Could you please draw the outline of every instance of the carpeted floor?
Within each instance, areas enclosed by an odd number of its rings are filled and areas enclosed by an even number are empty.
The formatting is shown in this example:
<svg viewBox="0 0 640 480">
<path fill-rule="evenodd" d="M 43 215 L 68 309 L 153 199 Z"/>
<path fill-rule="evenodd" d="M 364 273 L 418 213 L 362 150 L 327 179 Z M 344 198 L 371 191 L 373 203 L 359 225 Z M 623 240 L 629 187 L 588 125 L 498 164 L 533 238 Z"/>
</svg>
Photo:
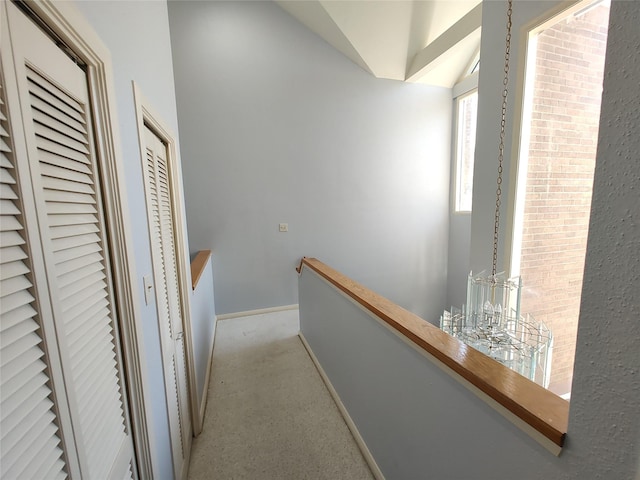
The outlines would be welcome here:
<svg viewBox="0 0 640 480">
<path fill-rule="evenodd" d="M 203 433 L 195 439 L 192 447 L 189 479 L 226 480 L 254 479 L 265 480 L 313 479 L 348 480 L 373 479 L 372 475 L 345 423 L 300 340 L 297 336 L 299 326 L 297 310 L 218 321 L 212 372 Z"/>
</svg>

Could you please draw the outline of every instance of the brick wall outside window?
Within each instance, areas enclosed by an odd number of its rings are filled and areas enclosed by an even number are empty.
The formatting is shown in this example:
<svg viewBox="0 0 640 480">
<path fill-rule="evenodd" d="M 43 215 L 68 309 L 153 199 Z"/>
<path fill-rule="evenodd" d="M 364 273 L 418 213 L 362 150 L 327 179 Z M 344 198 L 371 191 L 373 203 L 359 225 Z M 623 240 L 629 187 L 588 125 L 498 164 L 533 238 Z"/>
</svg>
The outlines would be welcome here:
<svg viewBox="0 0 640 480">
<path fill-rule="evenodd" d="M 526 190 L 520 272 L 525 288 L 522 298 L 522 311 L 533 314 L 536 319 L 544 321 L 554 334 L 554 343 L 550 389 L 560 395 L 570 390 L 579 310 L 595 160 L 608 20 L 608 6 L 599 6 L 576 18 L 572 16 L 543 31 L 538 38 Z"/>
</svg>

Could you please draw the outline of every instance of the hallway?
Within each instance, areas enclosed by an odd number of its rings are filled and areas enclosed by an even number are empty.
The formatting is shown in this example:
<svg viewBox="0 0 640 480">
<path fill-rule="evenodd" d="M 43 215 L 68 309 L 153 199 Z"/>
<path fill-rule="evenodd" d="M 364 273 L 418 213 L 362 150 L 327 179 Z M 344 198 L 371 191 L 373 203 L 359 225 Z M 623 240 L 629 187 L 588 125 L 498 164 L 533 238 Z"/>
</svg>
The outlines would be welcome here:
<svg viewBox="0 0 640 480">
<path fill-rule="evenodd" d="M 221 480 L 234 479 L 333 479 L 373 479 L 372 475 L 344 421 L 311 360 L 297 335 L 299 329 L 298 310 L 279 312 L 218 321 L 213 360 L 213 364 L 203 432 L 193 442 L 189 475 L 190 480 L 209 479 Z"/>
</svg>

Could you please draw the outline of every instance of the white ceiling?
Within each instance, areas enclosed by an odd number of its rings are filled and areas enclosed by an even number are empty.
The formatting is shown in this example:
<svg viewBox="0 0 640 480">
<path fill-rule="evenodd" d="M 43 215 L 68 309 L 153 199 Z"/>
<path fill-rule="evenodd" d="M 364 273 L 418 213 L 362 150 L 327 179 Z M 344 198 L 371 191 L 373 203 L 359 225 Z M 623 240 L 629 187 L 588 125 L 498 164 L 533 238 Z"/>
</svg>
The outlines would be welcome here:
<svg viewBox="0 0 640 480">
<path fill-rule="evenodd" d="M 280 6 L 365 70 L 377 77 L 451 87 L 464 76 L 480 50 L 481 0 L 276 0 Z"/>
</svg>

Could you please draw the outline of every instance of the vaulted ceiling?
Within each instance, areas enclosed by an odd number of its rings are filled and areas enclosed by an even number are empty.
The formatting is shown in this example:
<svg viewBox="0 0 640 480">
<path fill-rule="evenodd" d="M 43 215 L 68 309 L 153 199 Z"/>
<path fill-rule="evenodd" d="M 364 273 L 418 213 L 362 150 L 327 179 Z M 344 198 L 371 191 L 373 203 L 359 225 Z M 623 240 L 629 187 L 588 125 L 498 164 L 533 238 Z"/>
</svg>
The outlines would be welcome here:
<svg viewBox="0 0 640 480">
<path fill-rule="evenodd" d="M 365 70 L 377 77 L 451 87 L 467 74 L 468 69 L 477 60 L 480 44 L 480 32 L 482 12 L 480 0 L 305 0 L 276 0 L 280 6 Z"/>
</svg>

